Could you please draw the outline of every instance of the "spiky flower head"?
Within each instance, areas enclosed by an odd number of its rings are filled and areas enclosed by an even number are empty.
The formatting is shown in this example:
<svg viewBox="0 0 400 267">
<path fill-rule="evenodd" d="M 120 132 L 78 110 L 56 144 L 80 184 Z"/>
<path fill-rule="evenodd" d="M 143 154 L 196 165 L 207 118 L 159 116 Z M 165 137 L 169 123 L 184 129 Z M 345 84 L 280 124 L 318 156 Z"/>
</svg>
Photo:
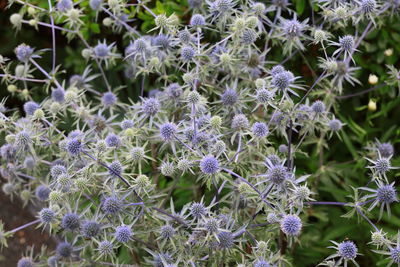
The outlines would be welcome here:
<svg viewBox="0 0 400 267">
<path fill-rule="evenodd" d="M 115 94 L 111 92 L 107 92 L 105 93 L 104 93 L 101 100 L 102 100 L 102 104 L 106 107 L 109 107 L 115 105 L 116 101 L 117 103 L 117 98 Z"/>
<path fill-rule="evenodd" d="M 208 155 L 203 158 L 200 163 L 200 168 L 203 173 L 208 174 L 215 174 L 219 169 L 219 163 L 218 159 L 211 155 Z"/>
<path fill-rule="evenodd" d="M 343 125 L 340 120 L 336 119 L 333 119 L 329 121 L 328 125 L 330 129 L 331 130 L 335 132 L 339 131 L 341 129 Z"/>
<path fill-rule="evenodd" d="M 67 242 L 61 242 L 63 243 L 59 243 L 56 248 L 56 255 L 63 258 L 67 258 L 71 257 L 73 252 L 73 248 L 71 244 Z"/>
<path fill-rule="evenodd" d="M 130 227 L 125 225 L 122 225 L 117 227 L 115 232 L 114 235 L 117 241 L 122 243 L 126 243 L 130 240 L 132 235 L 132 231 Z"/>
<path fill-rule="evenodd" d="M 224 105 L 228 106 L 232 106 L 236 104 L 238 100 L 238 96 L 236 90 L 228 88 L 224 92 L 221 96 L 221 100 Z"/>
<path fill-rule="evenodd" d="M 177 131 L 177 127 L 174 123 L 170 122 L 169 122 L 162 124 L 160 127 L 160 134 L 161 138 L 165 141 L 170 141 L 174 139 Z"/>
<path fill-rule="evenodd" d="M 121 200 L 116 197 L 108 197 L 104 199 L 102 203 L 102 210 L 107 214 L 115 214 L 121 210 L 122 208 L 122 204 Z"/>
<path fill-rule="evenodd" d="M 82 228 L 82 235 L 86 238 L 91 238 L 97 236 L 100 232 L 101 229 L 100 224 L 95 221 L 87 221 L 83 223 Z"/>
<path fill-rule="evenodd" d="M 339 242 L 338 250 L 338 254 L 342 257 L 347 260 L 350 260 L 356 258 L 358 249 L 354 243 L 355 242 L 349 241 L 344 241 L 340 243 Z"/>
<path fill-rule="evenodd" d="M 191 17 L 190 24 L 190 25 L 195 27 L 197 26 L 201 26 L 205 25 L 205 19 L 203 15 L 199 14 L 195 14 Z"/>
<path fill-rule="evenodd" d="M 394 153 L 394 149 L 392 144 L 388 143 L 379 143 L 377 148 L 381 156 L 387 158 L 391 157 Z"/>
<path fill-rule="evenodd" d="M 249 128 L 249 122 L 247 118 L 244 114 L 237 114 L 233 117 L 231 125 L 232 129 L 237 130 L 235 131 L 245 130 Z"/>
<path fill-rule="evenodd" d="M 225 249 L 229 249 L 233 247 L 234 243 L 234 237 L 232 233 L 228 231 L 222 231 L 216 236 L 218 236 L 218 240 L 219 240 L 218 244 L 220 248 Z"/>
<path fill-rule="evenodd" d="M 147 98 L 149 99 L 144 99 L 142 104 L 141 109 L 143 113 L 149 116 L 153 116 L 157 114 L 158 113 L 160 109 L 160 105 L 159 101 L 155 98 Z"/>
<path fill-rule="evenodd" d="M 81 223 L 78 215 L 74 213 L 68 213 L 64 215 L 61 222 L 61 227 L 67 230 L 73 231 L 79 229 Z"/>
<path fill-rule="evenodd" d="M 290 236 L 295 236 L 299 235 L 302 228 L 302 223 L 300 218 L 296 215 L 285 215 L 282 219 L 280 225 L 282 231 L 286 234 Z"/>
<path fill-rule="evenodd" d="M 397 201 L 397 195 L 396 190 L 392 184 L 387 184 L 389 185 L 384 185 L 380 186 L 377 190 L 377 198 L 379 202 L 390 204 L 391 203 Z"/>
<path fill-rule="evenodd" d="M 268 127 L 265 123 L 261 122 L 254 122 L 252 130 L 254 135 L 258 138 L 262 138 L 268 135 L 269 131 Z"/>
<path fill-rule="evenodd" d="M 15 54 L 16 54 L 18 60 L 25 63 L 28 62 L 32 55 L 34 51 L 34 49 L 27 45 L 23 44 L 22 44 L 18 46 L 17 46 L 15 50 Z"/>
<path fill-rule="evenodd" d="M 192 60 L 195 55 L 195 50 L 190 46 L 187 45 L 185 46 L 181 49 L 181 57 L 184 62 L 187 62 Z"/>
<path fill-rule="evenodd" d="M 198 219 L 206 215 L 207 214 L 207 210 L 203 203 L 199 202 L 195 202 L 191 205 L 190 210 L 190 212 L 193 217 Z"/>
<path fill-rule="evenodd" d="M 32 101 L 29 101 L 27 102 L 23 105 L 24 112 L 27 114 L 25 115 L 33 115 L 36 110 L 40 108 L 40 107 L 37 103 Z"/>
<path fill-rule="evenodd" d="M 110 175 L 115 176 L 121 176 L 123 169 L 123 167 L 121 163 L 117 160 L 113 161 L 109 166 L 109 168 L 108 170 Z"/>
</svg>

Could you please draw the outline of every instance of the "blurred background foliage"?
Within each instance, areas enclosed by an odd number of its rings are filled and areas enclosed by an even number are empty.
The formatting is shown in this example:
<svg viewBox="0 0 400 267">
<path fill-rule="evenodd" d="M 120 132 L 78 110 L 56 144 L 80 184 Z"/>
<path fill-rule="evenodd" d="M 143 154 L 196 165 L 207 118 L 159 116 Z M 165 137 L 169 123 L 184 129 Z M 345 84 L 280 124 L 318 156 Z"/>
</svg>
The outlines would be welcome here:
<svg viewBox="0 0 400 267">
<path fill-rule="evenodd" d="M 333 105 L 340 120 L 346 124 L 339 137 L 334 136 L 326 142 L 324 137 L 317 136 L 308 143 L 304 150 L 305 154 L 297 154 L 295 164 L 299 174 L 307 173 L 312 175 L 311 183 L 313 191 L 318 193 L 314 198 L 320 201 L 338 201 L 343 202 L 352 201 L 353 188 L 364 186 L 369 180 L 366 167 L 368 163 L 364 158 L 368 153 L 366 147 L 377 139 L 383 142 L 392 142 L 396 152 L 400 151 L 400 104 L 399 89 L 391 86 L 383 86 L 366 94 L 340 99 Z M 291 251 L 287 251 L 288 256 L 293 258 L 296 266 L 314 266 L 333 251 L 326 248 L 331 240 L 341 241 L 347 238 L 354 240 L 361 251 L 367 253 L 359 257 L 359 266 L 384 266 L 389 262 L 381 256 L 368 252 L 371 228 L 366 222 L 354 216 L 350 218 L 341 217 L 351 208 L 334 206 L 313 206 L 307 209 L 309 220 L 306 224 L 298 245 Z M 361 69 L 357 71 L 357 77 L 363 84 L 352 87 L 347 83 L 342 94 L 347 95 L 363 91 L 371 87 L 368 81 L 369 74 L 375 74 L 379 79 L 379 83 L 385 81 L 388 75 L 387 64 L 400 68 L 400 18 L 395 16 L 370 33 L 360 47 L 361 52 L 355 56 L 355 60 Z M 16 32 L 9 22 L 9 15 L 19 11 L 20 6 L 16 4 L 7 9 L 7 0 L 0 0 L 0 55 L 14 59 L 13 49 L 20 43 L 26 43 L 38 49 L 51 47 L 51 31 L 46 28 L 35 29 L 25 24 L 20 32 Z M 83 45 L 77 40 L 69 41 L 57 32 L 57 62 L 62 65 L 68 74 L 81 73 L 88 64 L 81 55 Z M 101 25 L 104 14 L 96 19 L 96 13 L 87 8 L 85 12 L 91 14 L 83 17 L 85 23 L 83 33 L 90 46 L 99 40 L 106 39 L 108 44 L 115 41 L 120 52 L 128 45 L 122 42 L 121 35 Z M 308 87 L 313 83 L 320 53 L 317 46 L 311 44 L 304 53 L 298 53 L 285 63 L 285 67 L 303 78 Z M 169 0 L 167 1 L 151 1 L 148 5 L 155 14 L 179 15 L 182 24 L 186 24 L 190 19 L 191 11 L 186 0 Z M 118 64 L 106 72 L 113 87 L 121 85 L 126 86 L 118 92 L 119 98 L 137 100 L 140 86 L 139 82 L 127 80 L 123 74 L 123 66 Z M 181 179 L 178 187 L 173 196 L 174 202 L 178 207 L 191 200 L 199 200 L 203 194 L 204 188 L 194 187 L 192 191 L 178 189 L 187 188 L 196 183 L 189 179 Z M 400 204 L 393 204 L 393 214 L 389 219 L 386 215 L 377 223 L 378 211 L 368 216 L 381 227 L 392 234 L 396 233 L 400 227 Z M 133 5 L 128 12 L 138 13 L 130 23 L 143 33 L 148 32 L 154 25 L 153 16 L 142 10 L 137 11 Z M 315 5 L 311 5 L 309 0 L 292 0 L 292 7 L 300 15 L 300 19 L 310 18 L 319 8 Z M 9 108 L 21 108 L 23 100 L 9 94 L 5 84 L 0 84 L 0 98 L 8 98 L 6 103 Z M 281 62 L 284 58 L 280 51 L 272 48 L 267 57 L 268 61 Z M 30 91 L 31 96 L 39 102 L 47 96 L 42 88 L 37 87 Z M 146 92 L 163 86 L 151 76 L 146 82 Z M 332 97 L 329 92 L 315 90 L 310 97 L 322 99 Z M 50 67 L 51 53 L 45 53 L 42 66 Z M 47 0 L 30 0 L 32 4 L 47 8 Z M 101 79 L 97 79 L 95 88 L 104 93 L 106 89 L 101 83 Z M 159 187 L 164 189 L 170 181 L 160 176 Z M 122 249 L 119 256 L 129 262 L 129 252 Z M 395 152 L 393 166 L 400 166 L 400 159 Z M 332 32 L 335 40 L 344 32 Z M 400 173 L 394 173 L 397 188 Z M 391 56 L 384 53 L 388 49 L 392 50 Z M 83 1 L 80 6 L 84 8 L 88 1 Z M 294 144 L 298 137 L 294 135 Z M 259 231 L 266 231 L 260 227 Z M 376 103 L 376 109 L 372 103 Z"/>
</svg>

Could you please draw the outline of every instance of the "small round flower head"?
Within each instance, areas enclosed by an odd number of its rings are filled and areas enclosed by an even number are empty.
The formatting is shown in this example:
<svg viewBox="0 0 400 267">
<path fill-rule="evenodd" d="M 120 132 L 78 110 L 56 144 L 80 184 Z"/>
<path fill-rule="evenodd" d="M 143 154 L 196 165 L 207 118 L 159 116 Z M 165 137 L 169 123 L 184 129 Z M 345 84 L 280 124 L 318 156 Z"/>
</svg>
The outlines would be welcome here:
<svg viewBox="0 0 400 267">
<path fill-rule="evenodd" d="M 32 141 L 30 136 L 29 133 L 23 130 L 24 131 L 21 131 L 17 134 L 15 139 L 16 147 L 23 150 L 27 148 Z"/>
<path fill-rule="evenodd" d="M 270 73 L 272 76 L 276 76 L 276 75 L 285 71 L 284 67 L 280 65 L 277 65 L 273 67 L 270 71 Z"/>
<path fill-rule="evenodd" d="M 34 265 L 33 261 L 29 258 L 28 257 L 24 257 L 20 259 L 19 259 L 17 263 L 17 267 L 33 267 Z"/>
<path fill-rule="evenodd" d="M 200 168 L 203 173 L 208 174 L 215 174 L 219 169 L 219 163 L 218 159 L 211 155 L 208 155 L 203 158 L 200 163 Z"/>
<path fill-rule="evenodd" d="M 398 246 L 395 247 L 390 250 L 390 257 L 394 263 L 395 263 L 399 264 L 400 262 L 400 247 Z"/>
<path fill-rule="evenodd" d="M 218 240 L 219 240 L 218 244 L 220 248 L 224 249 L 228 249 L 233 247 L 234 243 L 234 237 L 232 233 L 227 231 L 222 231 L 216 236 L 218 236 Z"/>
<path fill-rule="evenodd" d="M 165 225 L 161 227 L 160 232 L 160 237 L 163 239 L 168 239 L 172 238 L 175 234 L 175 230 L 172 226 L 168 225 Z"/>
<path fill-rule="evenodd" d="M 254 135 L 258 138 L 262 138 L 268 135 L 269 131 L 268 127 L 265 123 L 261 122 L 254 122 L 252 130 Z"/>
<path fill-rule="evenodd" d="M 160 109 L 160 105 L 159 101 L 155 98 L 147 98 L 149 99 L 144 99 L 141 108 L 142 112 L 146 114 L 148 116 L 152 116 L 156 115 L 159 111 Z"/>
<path fill-rule="evenodd" d="M 152 43 L 153 45 L 165 50 L 169 48 L 170 48 L 170 40 L 168 36 L 163 34 L 159 34 L 152 39 Z"/>
<path fill-rule="evenodd" d="M 67 172 L 66 168 L 62 165 L 57 164 L 53 166 L 52 166 L 50 170 L 50 175 L 51 173 L 52 178 L 56 178 L 61 175 L 67 173 Z"/>
<path fill-rule="evenodd" d="M 285 215 L 282 219 L 280 225 L 281 230 L 287 235 L 291 236 L 295 236 L 299 235 L 300 232 L 302 227 L 302 223 L 300 218 L 296 215 Z"/>
<path fill-rule="evenodd" d="M 71 257 L 73 252 L 73 248 L 71 244 L 67 242 L 61 242 L 63 243 L 59 243 L 56 248 L 56 255 L 63 258 L 67 258 Z"/>
<path fill-rule="evenodd" d="M 62 12 L 65 12 L 73 8 L 73 2 L 70 0 L 59 0 L 57 4 L 56 5 L 57 9 Z"/>
<path fill-rule="evenodd" d="M 175 167 L 173 163 L 169 162 L 163 162 L 160 168 L 161 172 L 164 176 L 173 176 L 173 175 L 175 171 Z"/>
<path fill-rule="evenodd" d="M 11 144 L 3 144 L 5 145 L 1 146 L 0 151 L 1 157 L 7 161 L 9 161 L 13 159 L 15 155 L 16 151 L 16 148 Z"/>
<path fill-rule="evenodd" d="M 100 232 L 101 229 L 100 224 L 94 221 L 87 221 L 83 223 L 82 228 L 82 233 L 85 238 L 91 238 L 97 236 Z"/>
<path fill-rule="evenodd" d="M 94 48 L 94 53 L 96 57 L 100 58 L 104 58 L 108 56 L 110 52 L 110 47 L 105 43 L 98 43 Z"/>
<path fill-rule="evenodd" d="M 48 258 L 47 261 L 47 265 L 50 267 L 57 267 L 57 264 L 58 260 L 57 256 L 52 256 Z"/>
<path fill-rule="evenodd" d="M 280 184 L 284 181 L 285 181 L 288 175 L 288 173 L 285 166 L 279 165 L 274 165 L 268 170 L 267 174 L 267 178 L 274 184 Z"/>
<path fill-rule="evenodd" d="M 195 55 L 195 50 L 190 46 L 184 46 L 181 50 L 181 56 L 182 60 L 188 62 L 186 61 L 191 61 Z"/>
<path fill-rule="evenodd" d="M 390 204 L 391 203 L 397 201 L 397 195 L 396 190 L 392 184 L 387 184 L 389 185 L 384 185 L 380 186 L 377 190 L 377 198 L 379 202 Z"/>
<path fill-rule="evenodd" d="M 64 215 L 61 222 L 61 227 L 67 230 L 73 231 L 79 228 L 80 226 L 80 219 L 78 215 L 74 213 L 68 213 Z"/>
<path fill-rule="evenodd" d="M 284 90 L 288 88 L 292 81 L 294 77 L 292 73 L 288 71 L 284 71 L 274 75 L 272 79 L 272 85 L 276 88 L 283 91 Z"/>
<path fill-rule="evenodd" d="M 49 198 L 50 190 L 47 186 L 43 185 L 39 185 L 36 189 L 35 191 L 35 195 L 39 201 L 45 201 Z"/>
<path fill-rule="evenodd" d="M 111 255 L 113 252 L 113 245 L 110 241 L 104 240 L 105 241 L 101 241 L 98 245 L 98 251 L 101 253 L 99 254 L 107 255 Z"/>
<path fill-rule="evenodd" d="M 325 108 L 325 104 L 322 101 L 318 100 L 314 102 L 311 106 L 311 108 L 315 113 L 320 114 L 324 112 L 325 112 L 326 106 Z"/>
<path fill-rule="evenodd" d="M 105 107 L 109 107 L 114 105 L 116 103 L 117 99 L 116 95 L 114 93 L 110 92 L 107 92 L 103 94 L 102 99 L 102 103 Z"/>
<path fill-rule="evenodd" d="M 117 241 L 122 243 L 126 243 L 130 240 L 132 235 L 132 231 L 130 227 L 125 225 L 121 225 L 123 226 L 118 226 L 114 234 Z"/>
<path fill-rule="evenodd" d="M 232 129 L 233 129 L 237 131 L 244 130 L 248 128 L 249 128 L 249 122 L 247 118 L 244 114 L 238 114 L 233 117 L 231 125 Z"/>
<path fill-rule="evenodd" d="M 31 57 L 33 53 L 34 49 L 27 45 L 23 44 L 17 46 L 15 50 L 15 54 L 16 54 L 18 60 L 25 63 L 26 62 L 28 62 Z"/>
<path fill-rule="evenodd" d="M 283 154 L 287 154 L 288 152 L 288 146 L 284 144 L 282 144 L 278 147 L 278 151 Z"/>
<path fill-rule="evenodd" d="M 110 175 L 115 176 L 120 176 L 122 174 L 123 168 L 122 164 L 117 160 L 113 161 L 109 166 L 109 170 L 108 170 Z"/>
<path fill-rule="evenodd" d="M 206 215 L 207 214 L 207 210 L 205 206 L 200 202 L 195 202 L 191 205 L 190 210 L 190 212 L 193 217 L 198 219 Z"/>
<path fill-rule="evenodd" d="M 165 141 L 170 141 L 174 139 L 177 131 L 177 127 L 174 123 L 169 122 L 162 124 L 160 127 L 160 134 L 161 138 Z"/>
<path fill-rule="evenodd" d="M 181 42 L 185 44 L 189 43 L 191 41 L 192 37 L 191 33 L 187 30 L 183 30 L 178 33 L 178 37 Z"/>
<path fill-rule="evenodd" d="M 82 144 L 81 141 L 76 138 L 75 138 L 68 140 L 66 148 L 68 152 L 72 155 L 77 155 L 81 152 L 82 148 Z"/>
<path fill-rule="evenodd" d="M 265 89 L 266 88 L 262 88 L 258 90 L 257 89 L 256 98 L 259 103 L 267 103 L 273 99 L 275 95 L 274 91 Z"/>
<path fill-rule="evenodd" d="M 145 155 L 145 152 L 143 147 L 136 147 L 132 148 L 132 149 L 130 153 L 131 157 L 134 162 L 138 162 L 144 159 Z"/>
<path fill-rule="evenodd" d="M 311 193 L 310 189 L 307 186 L 303 185 L 298 187 L 294 189 L 294 194 L 296 197 L 297 198 L 301 200 L 305 200 L 308 199 Z"/>
<path fill-rule="evenodd" d="M 248 44 L 252 44 L 256 41 L 258 37 L 256 32 L 252 29 L 245 29 L 242 34 L 242 35 L 241 39 L 243 43 Z"/>
<path fill-rule="evenodd" d="M 291 38 L 300 37 L 304 28 L 304 27 L 297 19 L 294 19 L 290 20 L 285 20 L 283 23 L 283 30 L 287 37 Z"/>
<path fill-rule="evenodd" d="M 53 90 L 52 91 L 51 96 L 53 101 L 61 103 L 64 102 L 65 98 L 65 92 L 63 88 L 57 88 Z"/>
<path fill-rule="evenodd" d="M 187 100 L 189 103 L 196 104 L 201 100 L 201 95 L 196 91 L 192 91 L 188 94 L 187 99 Z"/>
<path fill-rule="evenodd" d="M 213 233 L 217 232 L 219 227 L 219 223 L 217 219 L 213 218 L 211 218 L 207 219 L 204 223 L 204 228 L 208 231 L 206 232 Z"/>
<path fill-rule="evenodd" d="M 362 12 L 367 14 L 372 12 L 375 11 L 376 5 L 376 1 L 374 0 L 361 0 L 361 2 L 360 4 Z"/>
<path fill-rule="evenodd" d="M 390 170 L 391 166 L 390 160 L 387 158 L 378 158 L 375 162 L 375 163 L 374 167 L 377 172 L 381 174 L 384 174 Z"/>
<path fill-rule="evenodd" d="M 26 157 L 23 164 L 24 166 L 24 168 L 31 169 L 31 170 L 35 168 L 36 166 L 36 162 L 34 158 L 29 156 L 27 157 Z"/>
<path fill-rule="evenodd" d="M 224 105 L 228 106 L 232 106 L 236 104 L 238 99 L 238 97 L 237 92 L 233 89 L 229 89 L 229 88 L 225 90 L 225 91 L 221 96 L 221 100 Z"/>
<path fill-rule="evenodd" d="M 181 87 L 178 83 L 171 83 L 166 89 L 166 93 L 169 98 L 173 99 L 177 99 L 182 95 L 183 91 Z"/>
<path fill-rule="evenodd" d="M 203 0 L 188 0 L 188 3 L 190 7 L 190 8 L 194 9 L 192 8 L 197 8 L 201 7 L 201 6 L 203 2 Z"/>
<path fill-rule="evenodd" d="M 102 210 L 107 214 L 115 214 L 119 212 L 122 208 L 122 204 L 121 200 L 116 197 L 106 197 L 102 203 Z"/>
<path fill-rule="evenodd" d="M 379 152 L 382 157 L 387 158 L 391 157 L 394 153 L 394 150 L 393 145 L 392 145 L 389 143 L 379 143 L 377 148 Z"/>
<path fill-rule="evenodd" d="M 261 258 L 259 259 L 257 259 L 254 263 L 253 267 L 269 267 L 271 266 L 265 259 Z"/>
<path fill-rule="evenodd" d="M 40 107 L 37 103 L 32 101 L 27 101 L 29 102 L 26 102 L 23 106 L 24 111 L 26 115 L 33 115 L 36 110 L 40 108 Z"/>
<path fill-rule="evenodd" d="M 342 257 L 347 260 L 350 260 L 356 258 L 358 249 L 354 243 L 355 242 L 349 241 L 344 241 L 340 243 L 338 247 L 338 254 Z"/>
<path fill-rule="evenodd" d="M 126 119 L 125 120 L 121 122 L 121 128 L 124 130 L 131 128 L 133 128 L 135 124 L 134 123 L 132 120 Z"/>
<path fill-rule="evenodd" d="M 39 213 L 39 218 L 42 223 L 46 224 L 50 223 L 54 220 L 55 216 L 55 212 L 52 210 L 48 208 L 43 208 Z"/>
<path fill-rule="evenodd" d="M 205 23 L 205 19 L 203 15 L 199 14 L 195 14 L 191 17 L 190 24 L 192 26 L 203 26 Z"/>
<path fill-rule="evenodd" d="M 119 137 L 116 135 L 112 133 L 110 133 L 110 135 L 109 133 L 105 139 L 106 145 L 109 147 L 114 147 L 116 148 L 120 146 L 121 145 L 121 141 Z"/>
<path fill-rule="evenodd" d="M 340 37 L 339 40 L 340 47 L 343 51 L 347 52 L 351 52 L 354 46 L 354 37 L 350 35 L 345 35 L 347 36 Z"/>
<path fill-rule="evenodd" d="M 342 128 L 342 124 L 340 120 L 336 119 L 333 119 L 329 121 L 328 125 L 330 129 L 330 130 L 335 132 L 340 130 Z"/>
<path fill-rule="evenodd" d="M 89 3 L 90 8 L 95 11 L 101 10 L 100 9 L 102 4 L 102 0 L 90 0 Z"/>
</svg>

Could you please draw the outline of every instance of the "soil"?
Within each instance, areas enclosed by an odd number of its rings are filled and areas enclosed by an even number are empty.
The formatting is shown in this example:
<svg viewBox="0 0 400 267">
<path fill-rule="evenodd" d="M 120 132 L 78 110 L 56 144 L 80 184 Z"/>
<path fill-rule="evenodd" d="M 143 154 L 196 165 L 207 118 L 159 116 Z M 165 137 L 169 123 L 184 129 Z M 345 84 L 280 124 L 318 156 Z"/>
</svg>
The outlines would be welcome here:
<svg viewBox="0 0 400 267">
<path fill-rule="evenodd" d="M 19 259 L 30 251 L 28 247 L 34 246 L 34 255 L 40 254 L 41 246 L 46 245 L 49 249 L 54 249 L 54 242 L 47 233 L 40 228 L 36 229 L 36 225 L 32 225 L 15 233 L 13 237 L 7 239 L 8 247 L 4 247 L 0 252 L 0 267 L 7 267 L 16 266 Z M 0 214 L 0 219 L 4 225 L 5 231 L 9 231 L 32 221 L 36 220 L 36 219 L 27 208 L 23 208 L 23 203 L 18 198 L 14 197 L 12 201 L 0 189 L 0 201 L 1 205 Z"/>
</svg>

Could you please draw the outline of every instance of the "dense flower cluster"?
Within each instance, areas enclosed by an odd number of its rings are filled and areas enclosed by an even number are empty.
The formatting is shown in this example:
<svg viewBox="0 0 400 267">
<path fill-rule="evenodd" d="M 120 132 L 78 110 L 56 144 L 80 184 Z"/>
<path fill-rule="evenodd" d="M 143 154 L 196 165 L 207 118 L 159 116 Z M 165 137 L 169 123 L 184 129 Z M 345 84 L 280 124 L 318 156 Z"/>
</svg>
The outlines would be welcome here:
<svg viewBox="0 0 400 267">
<path fill-rule="evenodd" d="M 308 222 L 310 205 L 329 205 L 348 206 L 374 229 L 372 243 L 382 248 L 381 254 L 388 255 L 393 263 L 400 263 L 400 242 L 391 240 L 365 214 L 379 205 L 382 214 L 398 201 L 396 187 L 392 180 L 394 148 L 390 143 L 375 142 L 367 155 L 371 175 L 369 184 L 356 189 L 355 202 L 317 202 L 318 195 L 308 185 L 316 176 L 296 171 L 296 157 L 309 140 L 320 134 L 321 140 L 340 137 L 341 129 L 347 125 L 336 119 L 333 108 L 346 86 L 360 83 L 354 75 L 357 68 L 354 56 L 360 49 L 360 44 L 381 17 L 393 15 L 399 11 L 399 1 L 315 1 L 321 11 L 311 19 L 299 20 L 289 0 L 267 3 L 248 1 L 220 0 L 209 1 L 193 0 L 187 1 L 192 12 L 189 21 L 181 21 L 176 15 L 154 14 L 145 1 L 132 4 L 116 0 L 94 0 L 77 2 L 60 0 L 48 9 L 16 0 L 11 3 L 23 5 L 22 11 L 11 16 L 10 21 L 17 30 L 24 24 L 52 28 L 52 34 L 62 34 L 83 43 L 82 57 L 90 64 L 82 74 L 66 73 L 56 66 L 56 50 L 52 49 L 53 67 L 41 66 L 41 55 L 51 53 L 22 43 L 15 50 L 16 60 L 1 59 L 0 64 L 3 79 L 10 93 L 26 95 L 22 114 L 8 109 L 2 101 L 0 110 L 1 134 L 5 137 L 0 150 L 3 191 L 10 196 L 20 195 L 23 200 L 39 208 L 36 222 L 55 236 L 58 243 L 54 251 L 43 251 L 41 256 L 30 255 L 22 257 L 17 266 L 33 266 L 37 263 L 53 266 L 92 265 L 106 266 L 119 263 L 121 251 L 130 251 L 136 263 L 157 266 L 203 266 L 219 262 L 229 266 L 284 266 L 291 259 L 285 255 L 285 249 L 296 244 L 312 222 Z M 306 49 L 312 43 L 319 46 L 321 54 L 319 74 L 312 85 L 308 85 L 287 62 L 293 54 Z M 123 42 L 118 45 L 107 40 L 86 41 L 81 32 L 84 16 L 89 12 L 102 13 L 103 25 L 122 35 Z M 117 95 L 121 85 L 109 81 L 107 71 L 118 64 L 124 65 L 126 79 L 140 82 L 140 100 L 129 103 Z M 348 240 L 341 241 L 331 248 L 338 250 L 321 264 L 336 266 L 356 261 L 360 254 L 356 244 Z M 153 35 L 142 34 L 130 24 L 135 14 L 127 12 L 131 6 L 154 17 Z M 186 199 L 178 205 L 173 195 L 181 187 L 189 191 L 194 185 L 204 193 L 194 201 Z M 279 64 L 265 60 L 270 49 L 281 51 L 288 58 Z M 43 99 L 30 99 L 30 88 L 43 88 L 49 95 Z M 160 81 L 158 89 L 149 90 L 145 85 L 150 75 Z M 311 93 L 317 86 L 327 91 L 327 97 L 317 98 Z M 14 232 L 2 230 L 0 234 L 3 245 Z M 354 36 L 345 33 L 348 27 L 356 28 Z M 337 39 L 330 31 L 341 32 Z M 73 124 L 65 130 L 65 121 Z M 97 90 L 99 83 L 105 89 Z"/>
</svg>

